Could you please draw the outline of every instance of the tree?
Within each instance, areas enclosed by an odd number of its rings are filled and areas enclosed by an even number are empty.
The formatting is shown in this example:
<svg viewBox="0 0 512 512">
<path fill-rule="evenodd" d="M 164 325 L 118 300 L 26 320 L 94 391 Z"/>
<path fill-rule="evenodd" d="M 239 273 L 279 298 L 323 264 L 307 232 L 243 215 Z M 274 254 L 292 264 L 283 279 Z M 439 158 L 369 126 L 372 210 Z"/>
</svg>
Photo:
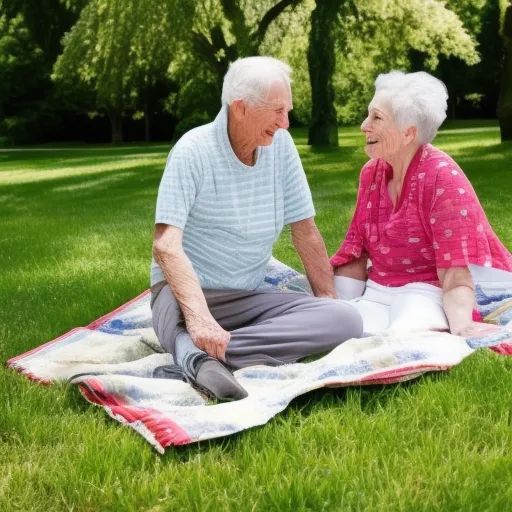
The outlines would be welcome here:
<svg viewBox="0 0 512 512">
<path fill-rule="evenodd" d="M 498 99 L 502 60 L 503 46 L 499 28 L 501 24 L 500 19 L 500 0 L 448 0 L 447 7 L 455 12 L 462 22 L 464 26 L 475 39 L 481 59 L 478 65 L 470 65 L 455 56 L 441 56 L 439 64 L 435 70 L 435 74 L 446 84 L 449 94 L 448 104 L 449 116 L 453 119 L 463 116 L 476 116 L 494 117 Z"/>
<path fill-rule="evenodd" d="M 312 119 L 309 130 L 308 144 L 317 146 L 319 145 L 338 146 L 338 124 L 336 110 L 334 104 L 334 93 L 333 80 L 336 62 L 334 36 L 336 29 L 338 15 L 341 7 L 345 0 L 316 0 L 316 6 L 311 16 L 311 27 L 307 57 L 312 93 Z"/>
<path fill-rule="evenodd" d="M 497 112 L 500 125 L 501 138 L 502 142 L 512 140 L 512 1 L 509 1 L 505 11 L 503 27 L 503 35 L 505 52 L 504 53 L 501 84 Z"/>
<path fill-rule="evenodd" d="M 256 3 L 246 0 L 197 0 L 196 5 L 195 18 L 190 37 L 185 37 L 180 47 L 183 57 L 171 69 L 171 76 L 181 85 L 176 100 L 176 112 L 181 121 L 176 128 L 176 137 L 197 125 L 205 123 L 213 117 L 218 109 L 223 78 L 230 63 L 239 58 L 261 54 L 261 48 L 267 36 L 278 20 L 297 7 L 304 0 L 262 0 Z M 288 27 L 284 26 L 278 30 L 281 37 L 286 33 Z"/>
<path fill-rule="evenodd" d="M 190 25 L 194 17 L 194 2 L 190 0 L 170 0 L 163 2 L 156 0 L 91 0 L 81 11 L 77 22 L 63 40 L 64 49 L 54 67 L 53 78 L 74 95 L 79 92 L 85 106 L 92 110 L 103 110 L 111 121 L 113 143 L 123 142 L 123 115 L 129 110 L 135 110 L 140 103 L 145 103 L 146 119 L 149 120 L 149 106 L 151 94 L 158 82 L 166 79 L 167 71 L 179 38 L 190 29 Z"/>
<path fill-rule="evenodd" d="M 20 116 L 24 107 L 24 99 L 27 95 L 33 89 L 44 74 L 42 51 L 34 42 L 21 13 L 12 18 L 8 17 L 0 0 L 0 77 L 0 118 L 2 122 L 0 126 L 0 132 L 12 136 L 20 135 L 23 140 L 25 134 L 21 133 L 24 129 L 23 125 L 27 120 Z"/>
<path fill-rule="evenodd" d="M 337 106 L 338 116 L 351 123 L 361 118 L 373 91 L 373 83 L 377 74 L 396 68 L 409 69 L 411 49 L 422 55 L 422 64 L 426 69 L 435 70 L 440 55 L 455 55 L 470 65 L 479 61 L 474 41 L 465 29 L 456 14 L 446 8 L 444 2 L 437 0 L 347 0 L 340 5 L 344 8 L 339 17 L 338 31 L 332 30 L 323 32 L 323 39 L 334 39 L 337 59 L 335 72 L 323 80 L 332 80 L 338 95 Z M 316 135 L 310 133 L 310 139 L 317 145 L 336 145 L 333 127 Z M 317 61 L 317 67 L 325 66 L 330 72 L 333 68 L 325 54 L 319 54 L 313 44 L 310 59 Z M 319 107 L 318 102 L 326 100 L 322 96 L 312 95 L 312 118 Z M 323 48 L 329 44 L 322 40 Z"/>
</svg>

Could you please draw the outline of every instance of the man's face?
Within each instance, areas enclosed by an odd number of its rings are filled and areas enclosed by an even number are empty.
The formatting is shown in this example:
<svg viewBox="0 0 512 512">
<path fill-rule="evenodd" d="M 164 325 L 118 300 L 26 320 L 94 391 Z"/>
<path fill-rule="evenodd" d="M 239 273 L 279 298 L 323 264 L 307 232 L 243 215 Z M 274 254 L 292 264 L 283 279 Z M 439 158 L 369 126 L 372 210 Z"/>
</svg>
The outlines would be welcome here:
<svg viewBox="0 0 512 512">
<path fill-rule="evenodd" d="M 286 84 L 279 82 L 275 82 L 261 105 L 247 105 L 244 122 L 245 136 L 256 146 L 267 146 L 272 144 L 275 132 L 279 129 L 288 129 L 289 126 L 288 113 L 292 108 L 291 94 L 289 88 Z"/>
<path fill-rule="evenodd" d="M 366 137 L 365 151 L 370 158 L 381 158 L 387 161 L 391 158 L 402 148 L 404 136 L 403 131 L 398 128 L 393 118 L 390 102 L 384 97 L 375 96 L 369 106 L 368 111 L 368 117 L 362 122 L 361 129 Z"/>
</svg>

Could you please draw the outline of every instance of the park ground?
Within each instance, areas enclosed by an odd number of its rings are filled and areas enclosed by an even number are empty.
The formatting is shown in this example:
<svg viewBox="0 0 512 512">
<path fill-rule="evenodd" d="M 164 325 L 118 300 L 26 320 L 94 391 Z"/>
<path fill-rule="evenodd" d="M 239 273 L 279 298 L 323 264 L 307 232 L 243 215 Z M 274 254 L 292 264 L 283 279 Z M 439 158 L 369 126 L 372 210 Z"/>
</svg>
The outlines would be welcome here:
<svg viewBox="0 0 512 512">
<path fill-rule="evenodd" d="M 70 145 L 60 149 L 50 146 L 0 152 L 0 361 L 0 507 L 1 511 L 120 510 L 174 511 L 243 510 L 415 510 L 508 510 L 512 501 L 512 359 L 482 349 L 449 372 L 429 374 L 409 383 L 379 387 L 321 390 L 301 397 L 266 425 L 226 438 L 168 450 L 164 456 L 158 455 L 139 435 L 108 418 L 104 411 L 87 403 L 75 388 L 64 385 L 40 386 L 5 368 L 6 360 L 89 322 L 123 304 L 147 288 L 156 193 L 169 148 L 169 144 L 114 147 Z M 495 122 L 468 122 L 450 124 L 437 136 L 435 144 L 455 158 L 471 180 L 497 234 L 512 249 L 512 144 L 500 144 L 499 130 Z M 304 130 L 292 130 L 311 186 L 317 212 L 317 222 L 330 254 L 338 248 L 353 212 L 359 170 L 364 162 L 363 139 L 356 127 L 340 129 L 340 149 L 327 151 L 309 148 Z M 285 230 L 273 252 L 277 258 L 300 270 L 300 264 Z"/>
</svg>

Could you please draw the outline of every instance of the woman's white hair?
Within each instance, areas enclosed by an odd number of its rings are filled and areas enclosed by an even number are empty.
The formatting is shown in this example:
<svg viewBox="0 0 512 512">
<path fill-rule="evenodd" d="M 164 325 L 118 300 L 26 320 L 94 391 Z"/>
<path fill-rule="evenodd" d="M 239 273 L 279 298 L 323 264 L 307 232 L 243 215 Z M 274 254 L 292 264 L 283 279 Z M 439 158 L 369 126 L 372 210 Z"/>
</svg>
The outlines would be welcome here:
<svg viewBox="0 0 512 512">
<path fill-rule="evenodd" d="M 272 85 L 277 82 L 281 82 L 290 88 L 291 81 L 290 76 L 292 70 L 287 64 L 277 59 L 270 57 L 259 56 L 239 59 L 231 64 L 224 78 L 222 93 L 222 103 L 229 106 L 236 100 L 242 100 L 251 105 L 258 105 L 264 103 Z"/>
<path fill-rule="evenodd" d="M 404 73 L 399 71 L 391 71 L 390 73 L 378 75 L 375 84 L 376 89 L 375 96 L 383 97 L 391 103 L 392 114 L 395 122 L 402 129 L 412 126 L 416 127 L 418 132 L 417 141 L 422 144 L 431 142 L 435 136 L 439 127 L 446 117 L 447 102 L 448 96 L 446 87 L 442 81 L 425 72 Z"/>
</svg>

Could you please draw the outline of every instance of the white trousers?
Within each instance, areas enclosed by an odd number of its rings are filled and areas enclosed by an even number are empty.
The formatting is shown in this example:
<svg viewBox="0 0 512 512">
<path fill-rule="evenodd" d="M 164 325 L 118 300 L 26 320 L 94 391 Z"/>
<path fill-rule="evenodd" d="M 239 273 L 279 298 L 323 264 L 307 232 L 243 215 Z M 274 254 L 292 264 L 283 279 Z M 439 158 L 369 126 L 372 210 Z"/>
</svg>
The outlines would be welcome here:
<svg viewBox="0 0 512 512">
<path fill-rule="evenodd" d="M 386 287 L 369 280 L 365 282 L 342 276 L 335 276 L 335 287 L 339 298 L 352 304 L 360 313 L 363 319 L 363 329 L 365 333 L 371 334 L 387 330 L 413 331 L 422 330 L 449 330 L 449 325 L 442 304 L 442 291 L 439 287 L 424 283 L 410 283 L 400 287 Z M 512 289 L 512 273 L 495 269 L 469 265 L 474 282 L 480 285 L 487 294 L 501 293 L 506 289 Z"/>
<path fill-rule="evenodd" d="M 449 325 L 442 304 L 442 293 L 441 288 L 425 283 L 412 283 L 399 287 L 386 287 L 369 280 L 365 282 L 342 276 L 335 276 L 335 286 L 339 298 L 353 305 L 361 314 L 363 321 L 363 331 L 368 334 L 372 334 L 386 330 L 401 331 L 434 330 L 449 330 Z"/>
</svg>

